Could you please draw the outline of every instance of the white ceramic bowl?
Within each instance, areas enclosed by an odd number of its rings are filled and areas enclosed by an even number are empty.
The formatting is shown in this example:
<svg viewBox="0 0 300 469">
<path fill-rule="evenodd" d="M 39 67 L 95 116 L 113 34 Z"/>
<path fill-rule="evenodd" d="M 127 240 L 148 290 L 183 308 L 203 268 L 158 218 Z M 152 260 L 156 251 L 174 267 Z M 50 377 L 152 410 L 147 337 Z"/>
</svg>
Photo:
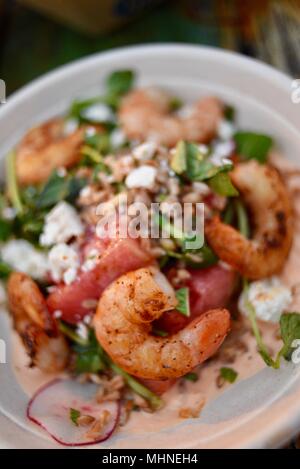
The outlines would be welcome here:
<svg viewBox="0 0 300 469">
<path fill-rule="evenodd" d="M 300 143 L 300 104 L 293 104 L 291 98 L 291 79 L 268 66 L 241 56 L 211 48 L 180 45 L 175 44 L 126 48 L 95 55 L 59 69 L 35 81 L 8 99 L 8 103 L 0 108 L 0 154 L 2 162 L 5 154 L 17 141 L 27 128 L 65 110 L 74 97 L 97 94 L 103 85 L 104 77 L 113 69 L 130 68 L 137 70 L 140 84 L 154 84 L 166 86 L 176 94 L 188 100 L 209 93 L 214 94 L 233 104 L 238 110 L 238 120 L 241 127 L 268 133 L 274 136 L 282 152 L 291 160 L 298 164 Z M 102 447 L 123 448 L 137 447 L 158 448 L 162 447 L 197 448 L 277 447 L 300 430 L 300 368 L 286 364 L 279 372 L 266 368 L 250 378 L 238 382 L 204 408 L 200 419 L 187 420 L 169 428 L 167 421 L 163 431 L 147 430 L 129 433 L 124 430 L 106 443 Z M 17 384 L 11 365 L 10 328 L 6 315 L 0 313 L 0 338 L 5 339 L 8 345 L 8 363 L 0 366 L 0 447 L 21 447 L 52 448 L 58 447 L 36 428 L 26 422 L 25 411 L 28 398 Z"/>
</svg>

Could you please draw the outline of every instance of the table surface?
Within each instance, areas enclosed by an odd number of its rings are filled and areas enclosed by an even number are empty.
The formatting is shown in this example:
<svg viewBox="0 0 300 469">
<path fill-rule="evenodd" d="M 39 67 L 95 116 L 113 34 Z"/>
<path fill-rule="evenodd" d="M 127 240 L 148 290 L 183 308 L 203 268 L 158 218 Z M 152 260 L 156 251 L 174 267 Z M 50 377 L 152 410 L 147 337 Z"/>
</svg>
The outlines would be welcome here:
<svg viewBox="0 0 300 469">
<path fill-rule="evenodd" d="M 222 17 L 215 17 L 207 2 L 199 0 L 198 4 L 204 4 L 209 11 L 204 17 L 192 8 L 195 0 L 168 2 L 154 8 L 130 23 L 115 31 L 94 37 L 79 32 L 8 0 L 0 0 L 0 6 L 5 5 L 4 14 L 0 15 L 0 78 L 5 79 L 8 95 L 33 79 L 59 66 L 87 55 L 117 47 L 143 43 L 178 42 L 226 47 L 248 55 L 253 55 L 272 64 L 296 77 L 300 75 L 300 57 L 299 53 L 300 39 L 300 23 L 290 23 L 291 18 L 285 19 L 283 12 L 272 11 L 263 22 L 263 36 L 259 27 L 260 22 L 256 22 L 256 35 L 249 35 L 249 28 L 244 25 L 250 24 L 253 19 L 243 17 L 244 29 L 234 26 Z M 300 447 L 300 437 L 297 441 L 291 442 L 289 448 Z M 278 42 L 279 37 L 281 47 L 274 47 Z M 279 17 L 280 21 L 274 22 L 274 17 Z"/>
</svg>

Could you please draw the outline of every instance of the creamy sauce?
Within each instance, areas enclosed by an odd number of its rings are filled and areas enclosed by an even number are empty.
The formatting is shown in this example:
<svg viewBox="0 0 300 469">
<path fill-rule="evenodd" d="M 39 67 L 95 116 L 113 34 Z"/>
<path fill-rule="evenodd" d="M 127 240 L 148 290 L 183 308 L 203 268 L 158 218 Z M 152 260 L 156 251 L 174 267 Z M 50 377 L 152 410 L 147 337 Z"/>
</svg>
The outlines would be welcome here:
<svg viewBox="0 0 300 469">
<path fill-rule="evenodd" d="M 155 432 L 174 425 L 182 420 L 179 416 L 180 409 L 189 407 L 196 408 L 202 400 L 209 401 L 214 399 L 233 384 L 225 383 L 220 387 L 218 378 L 220 368 L 226 366 L 233 368 L 238 374 L 237 380 L 245 379 L 255 374 L 265 366 L 256 349 L 256 343 L 251 333 L 250 326 L 245 318 L 233 321 L 234 325 L 232 331 L 216 356 L 197 369 L 199 378 L 196 383 L 183 380 L 178 381 L 176 385 L 164 395 L 165 407 L 153 415 L 145 412 L 133 412 L 125 427 L 130 433 Z M 279 168 L 291 192 L 291 196 L 294 202 L 295 216 L 295 223 L 294 242 L 288 259 L 280 277 L 286 285 L 293 288 L 294 298 L 290 311 L 300 311 L 300 271 L 299 267 L 300 251 L 300 170 L 297 172 L 291 163 L 274 153 L 271 157 L 271 161 Z M 28 368 L 28 358 L 16 333 L 13 333 L 13 345 L 14 355 L 13 360 L 16 377 L 24 392 L 31 396 L 41 386 L 55 377 L 33 368 Z M 265 342 L 269 348 L 270 353 L 274 356 L 281 346 L 282 342 L 278 338 L 278 325 L 260 322 L 260 327 Z"/>
</svg>

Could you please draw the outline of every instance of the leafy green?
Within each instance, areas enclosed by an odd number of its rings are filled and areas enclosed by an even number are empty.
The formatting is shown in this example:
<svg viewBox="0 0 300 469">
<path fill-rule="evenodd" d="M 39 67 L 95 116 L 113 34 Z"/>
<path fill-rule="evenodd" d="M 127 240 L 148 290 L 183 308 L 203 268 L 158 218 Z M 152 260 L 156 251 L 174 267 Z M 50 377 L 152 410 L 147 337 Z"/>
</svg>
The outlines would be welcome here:
<svg viewBox="0 0 300 469">
<path fill-rule="evenodd" d="M 175 96 L 171 98 L 169 105 L 170 111 L 173 112 L 181 108 L 183 104 L 183 103 L 181 99 Z"/>
<path fill-rule="evenodd" d="M 15 163 L 16 155 L 14 151 L 12 151 L 7 155 L 6 162 L 6 177 L 7 191 L 12 204 L 15 209 L 17 213 L 21 215 L 23 212 L 23 205 L 21 199 L 17 180 Z"/>
<path fill-rule="evenodd" d="M 244 237 L 249 238 L 250 234 L 250 228 L 249 221 L 246 209 L 244 205 L 240 199 L 236 199 L 235 201 L 234 199 L 235 210 L 236 208 L 238 226 L 239 230 Z"/>
<path fill-rule="evenodd" d="M 1 279 L 5 279 L 8 278 L 8 277 L 13 270 L 9 265 L 2 260 L 0 258 L 0 277 Z"/>
<path fill-rule="evenodd" d="M 68 118 L 73 119 L 80 121 L 85 120 L 82 118 L 82 114 L 85 110 L 93 105 L 103 102 L 103 98 L 99 97 L 94 97 L 84 100 L 75 100 L 72 104 L 68 114 Z"/>
<path fill-rule="evenodd" d="M 71 203 L 76 199 L 80 191 L 86 184 L 86 180 L 82 178 L 72 177 L 71 175 L 65 176 L 60 176 L 55 170 L 46 183 L 44 187 L 41 192 L 37 198 L 36 203 L 36 208 L 40 209 L 45 208 L 49 208 L 53 206 L 61 200 L 65 200 Z"/>
<path fill-rule="evenodd" d="M 108 132 L 104 132 L 106 133 L 97 133 L 91 136 L 86 136 L 85 139 L 85 143 L 89 146 L 93 148 L 103 155 L 107 154 L 111 149 L 110 142 L 110 136 Z"/>
<path fill-rule="evenodd" d="M 214 192 L 220 195 L 228 197 L 233 197 L 238 195 L 239 194 L 237 190 L 233 185 L 230 178 L 229 174 L 226 172 L 219 172 L 208 181 L 208 184 Z"/>
<path fill-rule="evenodd" d="M 238 375 L 238 373 L 232 368 L 226 367 L 222 367 L 220 370 L 220 375 L 224 380 L 229 382 L 230 383 L 234 383 Z"/>
<path fill-rule="evenodd" d="M 128 92 L 132 88 L 135 78 L 133 70 L 118 70 L 120 71 L 115 71 L 110 74 L 107 78 L 106 83 L 107 92 L 109 96 L 120 96 Z"/>
<path fill-rule="evenodd" d="M 255 159 L 262 164 L 266 162 L 267 160 L 268 153 L 274 143 L 271 137 L 261 134 L 250 132 L 237 132 L 234 136 L 235 143 L 237 152 L 241 157 L 247 160 L 250 159 Z"/>
<path fill-rule="evenodd" d="M 191 249 L 188 245 L 191 243 L 197 244 L 202 247 L 204 240 L 203 234 L 190 234 L 186 233 L 178 226 L 174 223 L 169 220 L 166 216 L 160 213 L 155 213 L 154 217 L 154 221 L 161 229 L 163 233 L 164 237 L 170 237 L 174 239 L 178 246 L 180 246 L 183 251 L 187 251 Z"/>
<path fill-rule="evenodd" d="M 210 161 L 209 155 L 201 152 L 198 145 L 184 141 L 179 141 L 171 160 L 171 167 L 176 174 L 189 180 L 190 181 L 207 181 L 213 190 L 217 193 L 224 196 L 235 196 L 239 194 L 232 184 L 230 179 L 228 173 L 232 168 L 232 164 L 225 164 L 221 166 L 217 166 Z"/>
<path fill-rule="evenodd" d="M 230 105 L 226 105 L 224 109 L 224 118 L 229 121 L 233 122 L 235 119 L 235 117 L 236 111 L 234 107 Z"/>
<path fill-rule="evenodd" d="M 199 378 L 197 373 L 191 372 L 183 376 L 183 378 L 189 381 L 195 382 L 198 381 L 198 377 Z"/>
<path fill-rule="evenodd" d="M 79 410 L 72 408 L 70 408 L 70 414 L 69 412 L 70 418 L 70 420 L 77 426 L 78 426 L 78 422 L 77 422 L 79 417 L 81 416 L 81 412 Z"/>
<path fill-rule="evenodd" d="M 178 289 L 175 293 L 178 303 L 176 307 L 176 310 L 186 317 L 190 317 L 190 309 L 189 292 L 189 288 L 185 287 Z"/>
<path fill-rule="evenodd" d="M 7 240 L 13 232 L 13 225 L 10 221 L 2 219 L 0 219 L 0 241 L 4 241 L 3 242 Z"/>
<path fill-rule="evenodd" d="M 89 336 L 87 342 L 82 344 L 82 340 L 78 340 L 79 335 L 76 339 L 76 335 L 72 337 L 70 333 L 66 335 L 72 340 L 75 341 L 75 345 L 73 347 L 76 352 L 75 371 L 80 374 L 86 372 L 95 373 L 103 371 L 108 368 L 107 359 L 106 355 L 104 351 L 98 342 L 95 335 L 92 329 L 89 332 Z"/>
<path fill-rule="evenodd" d="M 294 349 L 293 350 L 292 344 L 295 339 L 300 339 L 300 313 L 291 312 L 293 313 L 285 313 L 281 315 L 280 322 L 281 336 L 284 344 L 282 349 L 281 349 L 280 353 L 286 360 L 290 360 Z"/>
</svg>

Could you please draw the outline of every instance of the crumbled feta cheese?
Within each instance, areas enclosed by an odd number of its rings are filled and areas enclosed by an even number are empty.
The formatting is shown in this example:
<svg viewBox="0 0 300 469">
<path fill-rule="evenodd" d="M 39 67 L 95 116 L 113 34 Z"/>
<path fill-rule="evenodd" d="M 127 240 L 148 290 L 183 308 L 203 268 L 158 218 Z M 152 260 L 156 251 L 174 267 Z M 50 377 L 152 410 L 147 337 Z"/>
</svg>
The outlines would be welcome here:
<svg viewBox="0 0 300 469">
<path fill-rule="evenodd" d="M 89 126 L 85 131 L 85 133 L 86 137 L 90 137 L 94 136 L 97 132 L 95 128 L 96 127 L 93 127 Z"/>
<path fill-rule="evenodd" d="M 113 122 L 115 119 L 114 115 L 110 108 L 106 105 L 101 103 L 97 103 L 97 104 L 92 105 L 85 109 L 81 112 L 82 117 L 92 122 Z"/>
<path fill-rule="evenodd" d="M 45 224 L 39 240 L 42 246 L 50 246 L 59 243 L 64 243 L 74 236 L 78 236 L 82 234 L 84 230 L 81 220 L 74 207 L 64 201 L 61 201 L 48 213 L 45 219 Z"/>
<path fill-rule="evenodd" d="M 6 291 L 4 286 L 2 282 L 0 282 L 0 306 L 3 306 L 6 302 Z"/>
<path fill-rule="evenodd" d="M 64 167 L 61 167 L 57 168 L 56 172 L 59 177 L 65 177 L 67 174 L 66 168 Z"/>
<path fill-rule="evenodd" d="M 92 195 L 93 191 L 91 187 L 92 186 L 86 186 L 82 188 L 80 192 L 79 196 L 83 198 L 88 197 L 91 195 Z"/>
<path fill-rule="evenodd" d="M 278 322 L 282 313 L 283 313 L 292 301 L 292 295 L 290 289 L 283 285 L 277 277 L 271 277 L 271 278 L 253 282 L 250 285 L 248 291 L 248 299 L 253 306 L 259 319 L 272 322 Z M 239 299 L 238 306 L 241 313 L 247 316 L 247 308 L 245 304 L 245 292 L 243 292 Z"/>
<path fill-rule="evenodd" d="M 62 243 L 54 246 L 49 252 L 48 258 L 49 268 L 51 276 L 56 283 L 62 281 L 67 285 L 71 284 L 76 278 L 79 265 L 79 256 L 76 250 L 71 246 Z"/>
<path fill-rule="evenodd" d="M 62 311 L 60 310 L 55 310 L 53 313 L 53 317 L 57 319 L 62 317 Z"/>
<path fill-rule="evenodd" d="M 83 271 L 89 271 L 93 269 L 96 265 L 99 258 L 99 251 L 96 249 L 91 249 L 88 254 L 81 268 L 82 268 Z"/>
<path fill-rule="evenodd" d="M 233 141 L 226 141 L 224 142 L 218 143 L 214 145 L 211 155 L 210 154 L 209 159 L 214 165 L 218 166 L 222 166 L 226 164 L 232 164 L 230 157 L 234 149 L 234 145 Z"/>
<path fill-rule="evenodd" d="M 10 207 L 4 207 L 2 211 L 2 215 L 4 219 L 9 220 L 13 220 L 16 216 L 16 210 L 14 208 Z"/>
<path fill-rule="evenodd" d="M 77 119 L 69 119 L 65 122 L 64 126 L 64 130 L 63 131 L 65 136 L 67 136 L 73 133 L 77 130 L 79 124 Z"/>
<path fill-rule="evenodd" d="M 200 153 L 205 154 L 207 154 L 209 151 L 209 147 L 207 145 L 203 144 L 199 144 L 198 147 L 198 148 L 200 152 Z"/>
<path fill-rule="evenodd" d="M 117 128 L 113 130 L 110 135 L 110 142 L 113 149 L 117 149 L 123 146 L 126 141 L 126 136 L 122 129 L 118 128 Z"/>
<path fill-rule="evenodd" d="M 146 161 L 151 160 L 154 156 L 158 148 L 156 143 L 150 141 L 137 146 L 132 151 L 134 158 L 140 161 Z"/>
<path fill-rule="evenodd" d="M 189 118 L 194 114 L 195 110 L 194 106 L 189 104 L 188 104 L 181 106 L 175 113 L 179 118 L 183 119 L 185 119 Z"/>
<path fill-rule="evenodd" d="M 203 195 L 207 195 L 211 193 L 211 189 L 210 188 L 206 183 L 202 182 L 201 182 L 195 181 L 197 182 L 193 182 L 192 187 L 193 185 L 193 190 L 197 193 Z"/>
<path fill-rule="evenodd" d="M 233 123 L 230 121 L 223 119 L 221 119 L 218 125 L 217 132 L 218 137 L 223 140 L 231 140 L 236 130 L 236 129 Z"/>
<path fill-rule="evenodd" d="M 77 324 L 76 334 L 77 332 L 78 336 L 85 340 L 89 339 L 88 338 L 89 331 L 85 323 L 81 322 Z"/>
<path fill-rule="evenodd" d="M 34 246 L 27 241 L 22 239 L 17 239 L 15 240 L 11 240 L 4 244 L 1 250 L 2 259 L 16 270 L 26 273 L 32 277 L 38 279 L 44 279 L 48 270 L 48 266 L 47 255 L 35 249 Z"/>
<path fill-rule="evenodd" d="M 151 166 L 143 165 L 131 171 L 126 178 L 125 182 L 126 186 L 130 189 L 135 188 L 141 188 L 141 187 L 149 189 L 153 187 L 156 177 L 157 173 L 157 169 Z"/>
</svg>

